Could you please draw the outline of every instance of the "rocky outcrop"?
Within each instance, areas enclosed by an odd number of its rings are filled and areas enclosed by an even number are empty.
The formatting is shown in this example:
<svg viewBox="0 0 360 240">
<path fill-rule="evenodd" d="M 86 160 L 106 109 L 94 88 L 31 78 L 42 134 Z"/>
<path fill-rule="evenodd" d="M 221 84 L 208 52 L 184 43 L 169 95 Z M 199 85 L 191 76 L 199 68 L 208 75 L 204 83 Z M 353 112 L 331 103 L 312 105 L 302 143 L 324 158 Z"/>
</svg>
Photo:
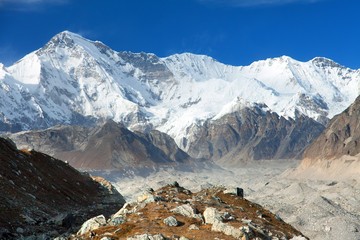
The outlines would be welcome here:
<svg viewBox="0 0 360 240">
<path fill-rule="evenodd" d="M 112 169 L 116 168 L 120 169 L 132 167 L 151 167 L 159 165 L 175 165 L 188 162 L 190 158 L 185 152 L 178 148 L 173 139 L 166 134 L 155 130 L 145 133 L 133 132 L 127 129 L 126 127 L 111 120 L 109 120 L 94 127 L 64 126 L 59 126 L 45 130 L 22 132 L 9 136 L 20 146 L 26 148 L 32 148 L 44 152 L 62 160 L 70 162 L 68 163 L 76 168 L 89 169 Z"/>
<path fill-rule="evenodd" d="M 257 106 L 252 108 L 246 107 L 234 113 L 227 114 L 216 120 L 207 121 L 202 125 L 193 125 L 189 131 L 193 132 L 194 137 L 188 140 L 184 145 L 189 155 L 195 158 L 205 158 L 220 162 L 220 163 L 233 165 L 245 160 L 280 159 L 301 158 L 304 150 L 324 129 L 323 125 L 303 115 L 298 115 L 296 120 L 284 118 L 275 113 L 264 110 L 262 106 Z"/>
<path fill-rule="evenodd" d="M 294 172 L 290 172 L 289 176 L 299 176 L 313 178 L 329 178 L 333 179 L 352 178 L 359 178 L 360 168 L 360 97 L 358 97 L 355 102 L 340 114 L 335 116 L 330 122 L 327 127 L 323 132 L 306 150 L 304 154 L 304 158 L 298 168 Z"/>
<path fill-rule="evenodd" d="M 98 216 L 94 217 L 88 220 L 82 225 L 80 229 L 77 233 L 79 235 L 85 234 L 86 233 L 97 229 L 102 226 L 105 226 L 106 224 L 106 220 L 103 214 Z"/>
<path fill-rule="evenodd" d="M 354 156 L 360 153 L 360 97 L 358 97 L 354 103 L 348 108 L 340 114 L 335 116 L 330 122 L 327 127 L 324 131 L 305 151 L 304 158 L 315 159 L 325 159 L 338 158 L 345 155 Z"/>
<path fill-rule="evenodd" d="M 267 210 L 258 205 L 232 193 L 223 193 L 226 189 L 222 187 L 214 187 L 194 193 L 180 186 L 177 183 L 168 185 L 155 191 L 153 190 L 146 190 L 145 196 L 151 195 L 154 197 L 141 197 L 135 202 L 128 203 L 108 220 L 107 224 L 91 231 L 91 237 L 89 232 L 75 234 L 69 239 L 102 239 L 105 237 L 112 239 L 142 239 L 146 240 L 151 239 L 179 239 L 183 240 L 196 239 L 222 239 L 226 240 L 233 239 L 300 239 L 304 240 L 308 239 L 298 231 Z M 152 202 L 147 200 L 152 198 Z"/>
<path fill-rule="evenodd" d="M 56 236 L 68 231 L 72 231 L 80 226 L 83 221 L 95 215 L 102 214 L 107 216 L 115 210 L 121 207 L 125 202 L 122 196 L 113 188 L 112 191 L 92 179 L 89 175 L 79 172 L 67 164 L 42 153 L 31 150 L 18 150 L 13 142 L 0 137 L 0 187 L 1 191 L 0 200 L 0 239 L 19 239 L 23 236 L 28 236 L 45 234 L 49 238 Z"/>
</svg>

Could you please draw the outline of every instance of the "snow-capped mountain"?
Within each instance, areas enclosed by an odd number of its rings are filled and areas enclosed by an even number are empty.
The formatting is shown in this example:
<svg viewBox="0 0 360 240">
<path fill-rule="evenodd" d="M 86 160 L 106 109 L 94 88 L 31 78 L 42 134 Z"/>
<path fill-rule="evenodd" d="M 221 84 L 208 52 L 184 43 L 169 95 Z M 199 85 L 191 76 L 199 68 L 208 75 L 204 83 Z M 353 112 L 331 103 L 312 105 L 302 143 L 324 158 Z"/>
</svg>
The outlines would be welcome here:
<svg viewBox="0 0 360 240">
<path fill-rule="evenodd" d="M 4 131 L 49 127 L 58 124 L 87 124 L 99 119 L 112 119 L 134 129 L 154 128 L 167 133 L 179 143 L 188 138 L 192 133 L 188 131 L 192 125 L 215 119 L 254 103 L 264 104 L 265 108 L 286 118 L 296 118 L 299 114 L 310 117 L 322 123 L 350 105 L 359 94 L 360 71 L 347 68 L 325 58 L 315 58 L 307 62 L 301 62 L 286 56 L 255 62 L 248 66 L 232 66 L 223 64 L 210 57 L 186 53 L 160 58 L 153 54 L 143 53 L 117 52 L 100 42 L 88 40 L 74 33 L 65 31 L 56 35 L 42 48 L 29 54 L 10 67 L 0 67 L 0 90 L 1 102 L 0 129 Z M 240 99 L 250 104 L 237 104 Z"/>
</svg>

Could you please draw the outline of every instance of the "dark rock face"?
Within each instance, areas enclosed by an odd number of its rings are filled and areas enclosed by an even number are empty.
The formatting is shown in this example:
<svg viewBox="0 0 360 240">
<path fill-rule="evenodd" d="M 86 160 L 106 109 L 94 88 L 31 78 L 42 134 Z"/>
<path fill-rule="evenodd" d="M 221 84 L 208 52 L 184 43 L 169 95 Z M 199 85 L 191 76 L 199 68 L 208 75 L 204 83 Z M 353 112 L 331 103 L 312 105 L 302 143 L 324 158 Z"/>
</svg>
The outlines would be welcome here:
<svg viewBox="0 0 360 240">
<path fill-rule="evenodd" d="M 71 165 L 78 168 L 97 169 L 109 169 L 116 168 L 120 169 L 128 167 L 150 167 L 162 164 L 169 165 L 174 165 L 189 161 L 190 157 L 177 146 L 173 139 L 166 134 L 155 130 L 145 134 L 131 131 L 121 125 L 110 120 L 105 123 L 91 128 L 75 126 L 61 126 L 39 131 L 18 133 L 10 137 L 20 146 L 27 148 L 32 148 L 52 155 L 60 159 L 68 161 Z"/>
<path fill-rule="evenodd" d="M 321 124 L 305 116 L 299 116 L 296 121 L 280 117 L 275 113 L 265 112 L 258 108 L 245 108 L 240 111 L 225 115 L 221 118 L 214 121 L 207 121 L 201 126 L 195 126 L 189 131 L 193 131 L 195 136 L 194 140 L 188 143 L 188 152 L 190 156 L 198 158 L 203 157 L 215 160 L 227 161 L 229 160 L 234 162 L 242 160 L 279 159 L 300 158 L 304 150 L 311 142 L 315 138 L 319 135 L 324 128 Z"/>
<path fill-rule="evenodd" d="M 39 152 L 25 150 L 19 151 L 12 142 L 0 137 L 0 188 L 1 192 L 0 199 L 0 239 L 17 239 L 21 238 L 20 234 L 25 236 L 42 234 L 51 230 L 61 234 L 67 231 L 71 228 L 76 229 L 85 220 L 97 214 L 102 214 L 109 215 L 114 211 L 122 207 L 125 202 L 122 196 L 114 189 L 105 188 L 102 184 L 96 182 L 86 174 L 82 174 L 67 164 L 61 161 Z"/>
<path fill-rule="evenodd" d="M 339 157 L 346 155 L 354 156 L 360 153 L 360 118 L 359 120 L 360 112 L 360 97 L 358 97 L 352 105 L 340 114 L 335 116 L 330 122 L 327 127 L 324 131 L 306 150 L 304 154 L 304 158 L 313 159 L 329 159 Z"/>
<path fill-rule="evenodd" d="M 145 74 L 139 78 L 143 81 L 149 80 L 151 81 L 156 79 L 159 80 L 168 80 L 169 78 L 173 78 L 173 74 L 171 72 L 164 63 L 160 61 L 160 59 L 155 55 L 142 52 L 143 53 L 134 53 L 124 51 L 126 52 L 119 52 L 118 55 L 124 62 L 123 63 L 119 62 L 117 63 L 121 65 L 126 63 L 130 64 L 136 68 L 140 69 L 144 73 Z M 132 71 L 130 74 L 134 74 Z"/>
<path fill-rule="evenodd" d="M 168 135 L 164 133 L 157 130 L 151 130 L 151 131 L 145 134 L 143 134 L 144 137 L 155 146 L 165 153 L 171 161 L 182 162 L 189 159 L 189 155 L 179 148 L 173 139 Z M 141 132 L 137 134 L 141 135 Z"/>
</svg>

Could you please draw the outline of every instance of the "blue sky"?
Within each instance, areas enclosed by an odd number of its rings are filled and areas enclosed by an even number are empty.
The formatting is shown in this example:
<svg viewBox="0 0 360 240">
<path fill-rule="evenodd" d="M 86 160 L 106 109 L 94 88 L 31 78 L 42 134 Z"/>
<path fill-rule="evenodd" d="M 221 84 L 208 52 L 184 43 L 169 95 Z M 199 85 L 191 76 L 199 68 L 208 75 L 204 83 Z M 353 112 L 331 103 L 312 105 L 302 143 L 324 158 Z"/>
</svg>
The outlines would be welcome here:
<svg viewBox="0 0 360 240">
<path fill-rule="evenodd" d="M 287 55 L 302 61 L 306 61 L 318 56 L 328 57 L 346 66 L 353 68 L 360 68 L 360 21 L 358 15 L 360 11 L 360 1 L 356 0 L 101 0 L 0 0 L 0 62 L 9 65 L 26 54 L 41 47 L 53 36 L 59 32 L 66 30 L 78 33 L 89 39 L 101 41 L 116 51 L 151 52 L 161 57 L 176 53 L 187 52 L 210 55 L 221 62 L 234 65 L 247 65 L 256 60 Z"/>
</svg>

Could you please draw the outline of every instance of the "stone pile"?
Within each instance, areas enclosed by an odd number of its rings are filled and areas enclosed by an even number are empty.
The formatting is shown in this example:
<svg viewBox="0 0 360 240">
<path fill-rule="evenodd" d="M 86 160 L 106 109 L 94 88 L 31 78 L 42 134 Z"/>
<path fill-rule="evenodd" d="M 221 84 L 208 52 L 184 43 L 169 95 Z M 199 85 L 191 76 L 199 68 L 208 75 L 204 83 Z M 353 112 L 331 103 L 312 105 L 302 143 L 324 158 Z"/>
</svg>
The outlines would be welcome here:
<svg viewBox="0 0 360 240">
<path fill-rule="evenodd" d="M 101 216 L 88 220 L 76 234 L 70 239 L 90 239 L 113 240 L 117 239 L 140 240 L 156 240 L 175 239 L 179 240 L 202 239 L 258 239 L 271 239 L 275 240 L 306 239 L 301 233 L 264 208 L 243 198 L 243 190 L 239 188 L 212 187 L 204 189 L 197 193 L 193 193 L 174 182 L 156 191 L 149 189 L 139 196 L 136 202 L 127 203 L 118 212 L 111 216 L 107 221 Z"/>
</svg>

